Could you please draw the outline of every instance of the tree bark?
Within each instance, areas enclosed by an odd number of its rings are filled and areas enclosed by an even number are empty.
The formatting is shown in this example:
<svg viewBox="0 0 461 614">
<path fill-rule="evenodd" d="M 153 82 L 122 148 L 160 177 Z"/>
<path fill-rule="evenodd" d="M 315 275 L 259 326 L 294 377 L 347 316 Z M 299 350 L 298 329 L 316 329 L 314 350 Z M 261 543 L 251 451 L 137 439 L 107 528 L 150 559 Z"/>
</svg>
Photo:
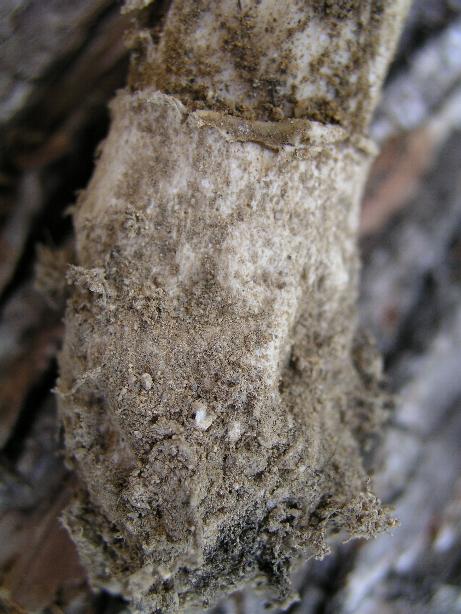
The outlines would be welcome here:
<svg viewBox="0 0 461 614">
<path fill-rule="evenodd" d="M 372 134 L 384 142 L 383 152 L 372 168 L 362 213 L 363 227 L 362 321 L 372 327 L 384 353 L 391 387 L 402 394 L 381 450 L 375 480 L 379 496 L 394 505 L 402 526 L 387 538 L 332 546 L 334 552 L 322 561 L 311 561 L 295 580 L 302 599 L 293 612 L 427 612 L 456 611 L 459 594 L 459 504 L 456 486 L 459 466 L 457 406 L 460 394 L 457 373 L 459 345 L 459 250 L 460 208 L 456 183 L 459 140 L 457 89 L 461 76 L 456 49 L 459 9 L 454 2 L 416 3 L 413 8 Z M 0 389 L 2 446 L 1 549 L 2 600 L 5 611 L 34 611 L 57 607 L 66 612 L 115 612 L 125 608 L 123 602 L 105 593 L 92 594 L 73 546 L 58 519 L 76 484 L 63 464 L 52 389 L 55 376 L 55 354 L 60 343 L 65 270 L 72 251 L 68 244 L 71 224 L 62 215 L 74 198 L 73 191 L 84 188 L 91 170 L 93 152 L 108 123 L 104 108 L 115 88 L 124 84 L 125 61 L 120 34 L 127 24 L 112 4 L 74 3 L 72 37 L 65 26 L 70 18 L 63 6 L 41 1 L 39 14 L 45 23 L 62 23 L 65 36 L 54 40 L 48 27 L 37 28 L 37 9 L 33 3 L 16 4 L 4 34 L 16 39 L 8 42 L 9 81 L 17 79 L 27 95 L 1 107 L 8 112 L 2 124 L 1 221 L 2 344 Z M 223 612 L 264 612 L 264 601 L 245 591 L 222 604 Z M 32 268 L 37 267 L 39 287 L 48 294 L 45 301 L 32 285 Z M 36 265 L 36 244 L 45 242 L 49 247 L 40 250 Z"/>
</svg>

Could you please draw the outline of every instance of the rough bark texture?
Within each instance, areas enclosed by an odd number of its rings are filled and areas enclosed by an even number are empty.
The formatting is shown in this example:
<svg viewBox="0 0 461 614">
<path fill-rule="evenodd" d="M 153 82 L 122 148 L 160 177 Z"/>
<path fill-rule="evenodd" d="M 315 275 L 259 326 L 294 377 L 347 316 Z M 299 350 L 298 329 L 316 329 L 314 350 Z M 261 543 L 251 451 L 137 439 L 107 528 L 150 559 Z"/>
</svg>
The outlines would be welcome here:
<svg viewBox="0 0 461 614">
<path fill-rule="evenodd" d="M 459 328 L 459 280 L 460 208 L 457 180 L 460 151 L 458 94 L 461 74 L 456 20 L 460 4 L 449 2 L 416 2 L 385 94 L 392 104 L 384 103 L 379 116 L 387 118 L 384 138 L 381 119 L 372 129 L 379 139 L 386 139 L 383 151 L 372 170 L 361 222 L 368 235 L 363 245 L 364 262 L 362 319 L 373 326 L 384 351 L 391 387 L 403 393 L 390 426 L 375 480 L 379 495 L 396 506 L 402 525 L 386 539 L 334 547 L 333 554 L 322 561 L 311 561 L 295 581 L 302 601 L 289 610 L 307 613 L 330 612 L 453 612 L 459 608 L 460 565 L 459 558 L 461 508 L 457 484 L 459 472 Z M 5 611 L 41 611 L 56 606 L 67 612 L 115 612 L 125 608 L 122 602 L 103 593 L 91 595 L 71 542 L 57 520 L 75 485 L 63 465 L 53 398 L 48 392 L 54 381 L 54 357 L 62 332 L 60 313 L 66 257 L 41 249 L 38 269 L 41 288 L 46 287 L 53 308 L 32 288 L 31 275 L 37 241 L 64 246 L 70 225 L 60 217 L 73 200 L 72 191 L 84 187 L 91 165 L 91 153 L 107 124 L 103 108 L 115 85 L 124 83 L 123 64 L 102 50 L 119 38 L 117 7 L 83 21 L 80 42 L 71 50 L 61 45 L 50 49 L 50 64 L 30 90 L 34 93 L 2 127 L 1 222 L 2 338 L 0 397 L 3 446 L 1 460 L 1 597 Z M 222 612 L 264 612 L 264 604 L 251 593 L 238 593 L 220 606 Z M 30 28 L 36 35 L 22 37 L 27 43 L 50 38 L 48 29 Z M 40 2 L 42 12 L 56 10 L 50 2 Z M 78 76 L 92 73 L 106 76 L 91 81 Z M 16 20 L 15 26 L 17 34 L 27 22 Z M 67 93 L 75 94 L 63 97 L 64 73 Z M 25 56 L 24 44 L 15 52 Z M 442 86 L 432 87 L 435 77 Z"/>
</svg>

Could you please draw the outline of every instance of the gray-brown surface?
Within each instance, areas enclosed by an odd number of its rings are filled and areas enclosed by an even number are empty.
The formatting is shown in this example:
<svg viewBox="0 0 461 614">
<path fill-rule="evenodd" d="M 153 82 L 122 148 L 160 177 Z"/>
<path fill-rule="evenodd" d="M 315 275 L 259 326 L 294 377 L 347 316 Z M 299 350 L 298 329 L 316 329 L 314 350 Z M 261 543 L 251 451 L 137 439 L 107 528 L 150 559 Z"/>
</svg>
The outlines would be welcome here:
<svg viewBox="0 0 461 614">
<path fill-rule="evenodd" d="M 459 175 L 460 137 L 456 127 L 456 84 L 460 83 L 459 71 L 448 89 L 432 107 L 434 90 L 428 82 L 420 80 L 418 96 L 428 101 L 425 113 L 406 133 L 397 125 L 372 173 L 363 219 L 373 219 L 373 235 L 364 239 L 363 320 L 372 323 L 385 352 L 391 386 L 402 393 L 381 454 L 384 463 L 376 478 L 380 493 L 396 505 L 402 526 L 384 539 L 341 546 L 326 560 L 310 562 L 300 579 L 301 604 L 292 608 L 301 612 L 450 612 L 459 610 L 460 562 L 459 435 L 459 376 L 460 234 Z M 60 217 L 73 200 L 72 192 L 85 186 L 91 165 L 92 152 L 106 123 L 102 109 L 113 88 L 124 81 L 123 67 L 117 68 L 101 90 L 95 81 L 84 84 L 90 96 L 73 95 L 58 121 L 49 121 L 59 82 L 42 78 L 40 99 L 48 104 L 21 109 L 21 122 L 7 122 L 3 138 L 2 195 L 2 238 L 16 237 L 13 245 L 2 242 L 2 324 L 1 425 L 4 444 L 2 453 L 1 530 L 2 597 L 5 611 L 31 611 L 55 605 L 67 612 L 112 612 L 125 606 L 113 598 L 91 595 L 67 534 L 60 529 L 57 518 L 74 485 L 62 464 L 53 397 L 48 392 L 54 383 L 54 357 L 61 333 L 62 276 L 57 273 L 48 252 L 41 255 L 40 284 L 52 289 L 54 311 L 32 288 L 31 278 L 37 240 L 52 246 L 64 244 L 70 227 Z M 424 50 L 426 42 L 437 51 L 437 37 L 453 30 L 458 9 L 456 2 L 417 2 L 392 75 L 411 68 L 411 59 Z M 227 611 L 257 612 L 262 605 L 249 596 L 238 596 L 222 607 Z M 79 57 L 84 66 L 89 47 L 85 45 L 66 58 L 65 67 L 70 75 Z M 449 62 L 451 71 L 458 55 L 448 55 L 439 47 L 440 70 Z M 102 29 L 92 28 L 84 40 L 100 43 Z M 76 113 L 83 99 L 92 103 L 83 114 Z M 30 137 L 31 127 L 42 125 L 41 134 Z M 440 141 L 440 129 L 433 129 L 439 118 L 445 123 Z M 57 61 L 54 76 L 63 70 Z M 19 228 L 16 236 L 7 228 Z M 75 124 L 64 119 L 76 116 Z"/>
<path fill-rule="evenodd" d="M 112 121 L 91 182 L 78 200 L 74 216 L 77 265 L 68 270 L 69 289 L 58 391 L 68 460 L 79 478 L 80 492 L 64 517 L 94 585 L 121 593 L 135 612 L 174 612 L 207 607 L 241 586 L 267 587 L 279 603 L 293 601 L 289 575 L 298 560 L 325 554 L 330 533 L 370 537 L 394 524 L 373 494 L 364 459 L 383 419 L 379 361 L 357 328 L 357 243 L 360 197 L 374 148 L 367 138 L 367 127 L 406 12 L 405 0 L 380 10 L 371 3 L 319 11 L 316 3 L 292 1 L 283 5 L 272 0 L 238 6 L 232 1 L 171 2 L 160 31 L 141 30 L 143 46 L 133 57 L 130 85 L 112 103 Z M 267 112 L 272 97 L 278 99 L 277 114 Z M 277 83 L 277 93 L 267 91 L 267 82 Z M 349 81 L 338 77 L 348 69 Z"/>
</svg>

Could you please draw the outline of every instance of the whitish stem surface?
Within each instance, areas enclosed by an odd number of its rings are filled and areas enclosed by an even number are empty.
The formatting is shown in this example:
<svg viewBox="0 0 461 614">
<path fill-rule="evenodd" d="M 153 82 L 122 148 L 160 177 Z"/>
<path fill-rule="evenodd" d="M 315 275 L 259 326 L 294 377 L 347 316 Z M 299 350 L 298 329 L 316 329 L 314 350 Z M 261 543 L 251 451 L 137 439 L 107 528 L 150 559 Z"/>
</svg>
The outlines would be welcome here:
<svg viewBox="0 0 461 614">
<path fill-rule="evenodd" d="M 136 611 L 165 612 L 212 603 L 221 595 L 249 582 L 269 582 L 279 597 L 289 598 L 289 571 L 293 561 L 327 552 L 326 533 L 336 530 L 367 537 L 391 524 L 369 489 L 364 457 L 381 419 L 378 363 L 356 330 L 357 234 L 359 197 L 373 150 L 363 133 L 394 45 L 405 2 L 393 3 L 391 10 L 366 1 L 316 9 L 318 2 L 223 2 L 172 2 L 163 17 L 163 31 L 140 31 L 130 87 L 114 100 L 112 126 L 92 180 L 75 213 L 78 263 L 68 274 L 73 288 L 66 315 L 66 338 L 61 358 L 60 405 L 70 463 L 76 467 L 83 487 L 65 518 L 95 585 L 123 593 Z M 335 87 L 329 78 L 350 66 Z"/>
</svg>

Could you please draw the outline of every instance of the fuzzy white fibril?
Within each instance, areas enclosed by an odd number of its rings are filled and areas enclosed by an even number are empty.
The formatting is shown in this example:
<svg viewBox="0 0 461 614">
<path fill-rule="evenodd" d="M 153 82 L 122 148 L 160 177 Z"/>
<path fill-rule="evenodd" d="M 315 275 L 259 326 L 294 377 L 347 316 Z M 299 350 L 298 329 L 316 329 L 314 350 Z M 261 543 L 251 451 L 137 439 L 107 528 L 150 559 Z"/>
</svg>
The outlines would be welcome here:
<svg viewBox="0 0 461 614">
<path fill-rule="evenodd" d="M 142 32 L 143 50 L 132 72 L 132 89 L 120 93 L 112 105 L 112 126 L 88 190 L 80 199 L 75 220 L 79 266 L 72 269 L 64 348 L 61 357 L 60 406 L 69 458 L 81 478 L 81 492 L 65 518 L 94 584 L 122 592 L 139 612 L 170 611 L 214 601 L 222 594 L 262 576 L 285 597 L 289 592 L 288 572 L 293 559 L 326 553 L 326 535 L 332 528 L 367 537 L 390 524 L 371 492 L 361 456 L 379 420 L 378 376 L 366 346 L 357 339 L 355 307 L 358 266 L 356 248 L 359 198 L 373 149 L 363 134 L 386 66 L 392 52 L 404 1 L 382 9 L 372 2 L 339 3 L 319 10 L 316 2 L 257 3 L 171 2 L 158 45 Z M 344 66 L 351 66 L 350 84 L 339 77 Z"/>
</svg>

